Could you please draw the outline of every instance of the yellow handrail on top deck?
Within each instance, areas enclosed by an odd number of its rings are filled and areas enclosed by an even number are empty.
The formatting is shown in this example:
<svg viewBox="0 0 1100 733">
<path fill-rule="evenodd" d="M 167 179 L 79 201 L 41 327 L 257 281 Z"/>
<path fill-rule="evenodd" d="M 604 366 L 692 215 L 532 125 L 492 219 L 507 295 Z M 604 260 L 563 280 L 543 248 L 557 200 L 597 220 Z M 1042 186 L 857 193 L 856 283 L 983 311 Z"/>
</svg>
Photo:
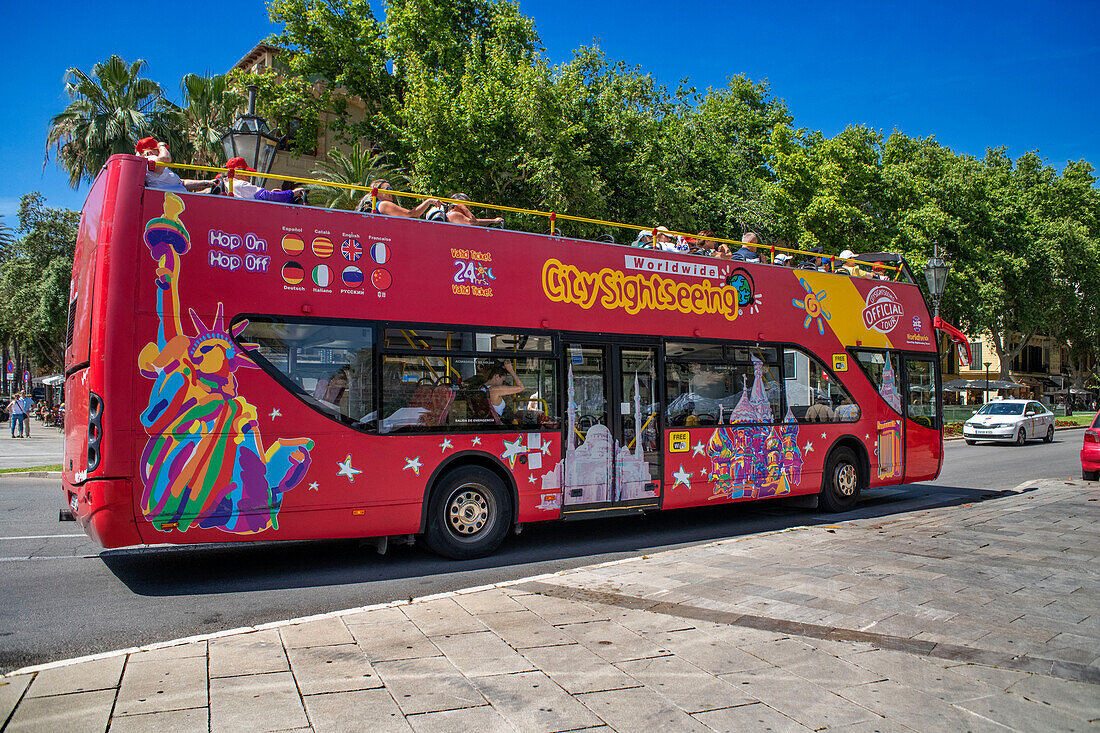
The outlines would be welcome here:
<svg viewBox="0 0 1100 733">
<path fill-rule="evenodd" d="M 552 212 L 525 209 L 498 204 L 452 199 L 433 195 L 387 189 L 393 196 L 404 196 L 419 200 L 434 199 L 446 203 L 463 205 L 520 214 L 539 216 L 549 219 L 551 235 L 555 235 L 555 224 L 558 219 L 651 233 L 655 241 L 657 228 L 653 226 L 641 226 Z M 258 173 L 249 177 L 270 178 L 286 181 L 368 192 L 372 194 L 373 209 L 377 208 L 377 187 L 340 183 L 279 174 L 265 176 Z M 854 263 L 858 266 L 868 264 L 863 261 L 773 245 L 755 244 L 770 251 L 772 265 L 777 252 L 801 255 L 811 258 L 828 259 L 835 269 L 835 262 L 839 260 L 846 263 Z M 166 164 L 155 160 L 156 166 L 219 173 L 227 173 L 230 169 L 188 164 L 174 163 Z M 746 243 L 742 241 L 709 236 L 702 240 L 740 246 Z M 898 281 L 902 273 L 902 266 L 879 263 L 885 269 L 894 271 L 893 281 Z M 664 234 L 695 239 L 699 235 L 668 230 Z M 229 189 L 231 194 L 233 177 L 229 176 Z"/>
</svg>

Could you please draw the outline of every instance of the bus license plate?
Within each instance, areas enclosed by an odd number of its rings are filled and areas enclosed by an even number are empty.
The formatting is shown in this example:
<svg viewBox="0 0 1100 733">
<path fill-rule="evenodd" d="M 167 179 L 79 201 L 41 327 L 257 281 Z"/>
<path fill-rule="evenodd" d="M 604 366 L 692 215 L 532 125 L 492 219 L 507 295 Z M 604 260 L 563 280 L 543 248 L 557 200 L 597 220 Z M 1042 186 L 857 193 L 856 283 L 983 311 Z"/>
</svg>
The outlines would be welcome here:
<svg viewBox="0 0 1100 733">
<path fill-rule="evenodd" d="M 77 494 L 72 494 L 70 499 L 69 504 L 71 508 L 74 513 L 78 512 L 78 508 L 79 502 Z"/>
</svg>

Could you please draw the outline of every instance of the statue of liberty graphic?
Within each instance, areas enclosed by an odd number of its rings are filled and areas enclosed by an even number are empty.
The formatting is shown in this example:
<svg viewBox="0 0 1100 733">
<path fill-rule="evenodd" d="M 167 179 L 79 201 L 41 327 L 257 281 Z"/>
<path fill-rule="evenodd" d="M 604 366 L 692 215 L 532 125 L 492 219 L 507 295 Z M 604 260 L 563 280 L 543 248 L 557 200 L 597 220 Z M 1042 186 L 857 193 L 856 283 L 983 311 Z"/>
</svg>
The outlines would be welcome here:
<svg viewBox="0 0 1100 733">
<path fill-rule="evenodd" d="M 301 483 L 309 467 L 313 441 L 307 438 L 280 438 L 264 449 L 255 408 L 237 393 L 236 369 L 257 367 L 231 339 L 245 328 L 247 321 L 225 330 L 223 303 L 219 303 L 214 323 L 207 325 L 191 310 L 190 315 L 195 335 L 186 334 L 181 322 L 179 298 L 180 257 L 190 249 L 189 235 L 179 218 L 185 207 L 180 197 L 166 193 L 162 217 L 149 220 L 143 235 L 156 265 L 158 328 L 156 343 L 148 343 L 140 352 L 138 363 L 140 374 L 154 381 L 147 407 L 139 417 L 149 436 L 141 460 L 141 477 L 144 485 L 141 506 L 144 515 L 159 531 L 186 530 L 191 527 L 216 528 L 235 534 L 252 534 L 276 527 L 283 494 Z"/>
</svg>

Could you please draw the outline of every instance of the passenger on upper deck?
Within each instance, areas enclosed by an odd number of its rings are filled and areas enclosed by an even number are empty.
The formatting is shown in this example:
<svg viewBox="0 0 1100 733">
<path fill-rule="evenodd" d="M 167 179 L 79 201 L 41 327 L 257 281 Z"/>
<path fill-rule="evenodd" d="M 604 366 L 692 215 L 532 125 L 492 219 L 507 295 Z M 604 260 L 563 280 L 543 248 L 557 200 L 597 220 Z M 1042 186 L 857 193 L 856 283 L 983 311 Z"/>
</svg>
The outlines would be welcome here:
<svg viewBox="0 0 1100 733">
<path fill-rule="evenodd" d="M 750 262 L 759 262 L 759 258 L 756 252 L 756 246 L 759 242 L 758 236 L 752 231 L 745 233 L 742 237 L 743 246 L 736 252 L 732 254 L 732 259 Z"/>
<path fill-rule="evenodd" d="M 837 272 L 841 274 L 846 274 L 855 277 L 869 277 L 870 275 L 859 266 L 858 262 L 850 261 L 856 254 L 849 248 L 841 252 L 839 256 L 842 260 L 838 265 Z"/>
<path fill-rule="evenodd" d="M 234 179 L 232 194 L 234 197 L 284 203 L 290 203 L 303 200 L 305 195 L 304 189 L 300 188 L 285 191 L 265 189 L 252 183 L 251 178 L 247 173 L 257 173 L 254 169 L 248 166 L 243 157 L 234 157 L 227 161 L 226 166 L 229 172 L 229 177 Z"/>
<path fill-rule="evenodd" d="M 675 239 L 669 234 L 668 228 L 662 225 L 656 228 L 655 248 L 663 251 L 672 252 L 688 252 L 689 248 L 686 243 Z"/>
<path fill-rule="evenodd" d="M 438 207 L 442 209 L 442 204 L 438 199 L 430 198 L 422 200 L 417 206 L 410 210 L 403 207 L 395 202 L 390 183 L 383 179 L 377 179 L 370 184 L 372 189 L 377 189 L 378 193 L 376 207 L 373 201 L 371 191 L 362 197 L 357 207 L 358 211 L 398 217 L 419 218 L 430 209 Z"/>
<path fill-rule="evenodd" d="M 207 181 L 191 179 L 182 179 L 173 171 L 166 167 L 154 166 L 146 172 L 145 183 L 147 188 L 177 192 L 192 191 L 201 191 L 211 186 L 213 181 Z M 144 157 L 149 161 L 151 166 L 156 162 L 169 164 L 172 160 L 167 144 L 159 141 L 152 137 L 146 137 L 138 141 L 135 146 L 135 153 Z"/>
<path fill-rule="evenodd" d="M 444 206 L 446 213 L 446 219 L 449 223 L 453 223 L 474 226 L 491 226 L 503 224 L 503 218 L 499 216 L 492 218 L 476 218 L 470 209 L 464 204 L 458 204 L 448 204 Z M 464 193 L 459 192 L 451 194 L 450 199 L 461 201 L 470 201 L 470 197 Z"/>
</svg>

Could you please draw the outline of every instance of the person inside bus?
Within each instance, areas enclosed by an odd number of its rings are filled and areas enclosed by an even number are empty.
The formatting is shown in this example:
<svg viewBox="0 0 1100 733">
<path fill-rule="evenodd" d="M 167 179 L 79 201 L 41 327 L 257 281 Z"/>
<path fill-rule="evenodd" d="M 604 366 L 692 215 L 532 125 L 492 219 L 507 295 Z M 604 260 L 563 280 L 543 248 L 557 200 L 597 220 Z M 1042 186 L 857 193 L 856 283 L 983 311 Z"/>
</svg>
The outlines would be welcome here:
<svg viewBox="0 0 1100 733">
<path fill-rule="evenodd" d="M 514 424 L 514 415 L 504 398 L 525 391 L 525 387 L 515 371 L 511 362 L 506 360 L 503 364 L 495 360 L 478 369 L 478 374 L 466 382 L 466 388 L 474 387 L 485 396 L 480 402 L 471 402 L 473 413 L 477 418 L 488 419 L 500 424 Z M 514 384 L 506 385 L 506 380 L 510 376 Z"/>
<path fill-rule="evenodd" d="M 742 246 L 738 251 L 733 253 L 731 258 L 735 260 L 749 262 L 759 262 L 759 258 L 756 252 L 756 247 L 759 242 L 758 236 L 753 232 L 749 231 L 742 236 Z"/>
<path fill-rule="evenodd" d="M 805 422 L 831 422 L 834 418 L 834 412 L 830 405 L 830 400 L 828 395 L 822 391 L 818 391 L 816 395 L 815 403 L 808 408 L 804 418 Z"/>
<path fill-rule="evenodd" d="M 472 226 L 495 226 L 503 224 L 503 218 L 499 216 L 492 218 L 479 218 L 475 217 L 469 207 L 461 203 L 451 203 L 444 206 L 447 222 Z M 470 197 L 466 193 L 456 192 L 449 197 L 453 200 L 462 201 L 470 201 Z"/>
<path fill-rule="evenodd" d="M 363 196 L 357 207 L 357 211 L 398 217 L 413 218 L 419 218 L 431 209 L 436 208 L 442 209 L 442 204 L 438 199 L 430 198 L 422 200 L 414 209 L 406 209 L 395 202 L 390 183 L 382 178 L 371 182 L 370 187 L 377 190 L 377 202 L 375 202 L 370 191 Z"/>
<path fill-rule="evenodd" d="M 172 170 L 163 166 L 155 166 L 157 162 L 165 164 L 171 163 L 172 159 L 167 144 L 159 141 L 152 137 L 146 137 L 138 141 L 135 145 L 135 152 L 149 161 L 150 169 L 146 171 L 145 184 L 147 188 L 177 192 L 200 192 L 210 187 L 213 182 L 193 179 L 182 179 Z"/>
<path fill-rule="evenodd" d="M 233 197 L 284 203 L 304 202 L 305 190 L 301 188 L 295 188 L 291 190 L 273 190 L 263 188 L 252 183 L 250 173 L 257 173 L 254 169 L 248 166 L 243 157 L 234 157 L 227 161 L 226 166 L 229 177 L 234 179 L 232 193 Z"/>
<path fill-rule="evenodd" d="M 858 405 L 854 404 L 849 396 L 845 395 L 842 402 L 835 410 L 835 419 L 844 422 L 854 422 L 858 420 L 860 415 L 860 411 Z"/>
<path fill-rule="evenodd" d="M 652 232 L 645 230 L 639 231 L 637 236 L 630 246 L 644 248 L 652 248 Z"/>
</svg>

